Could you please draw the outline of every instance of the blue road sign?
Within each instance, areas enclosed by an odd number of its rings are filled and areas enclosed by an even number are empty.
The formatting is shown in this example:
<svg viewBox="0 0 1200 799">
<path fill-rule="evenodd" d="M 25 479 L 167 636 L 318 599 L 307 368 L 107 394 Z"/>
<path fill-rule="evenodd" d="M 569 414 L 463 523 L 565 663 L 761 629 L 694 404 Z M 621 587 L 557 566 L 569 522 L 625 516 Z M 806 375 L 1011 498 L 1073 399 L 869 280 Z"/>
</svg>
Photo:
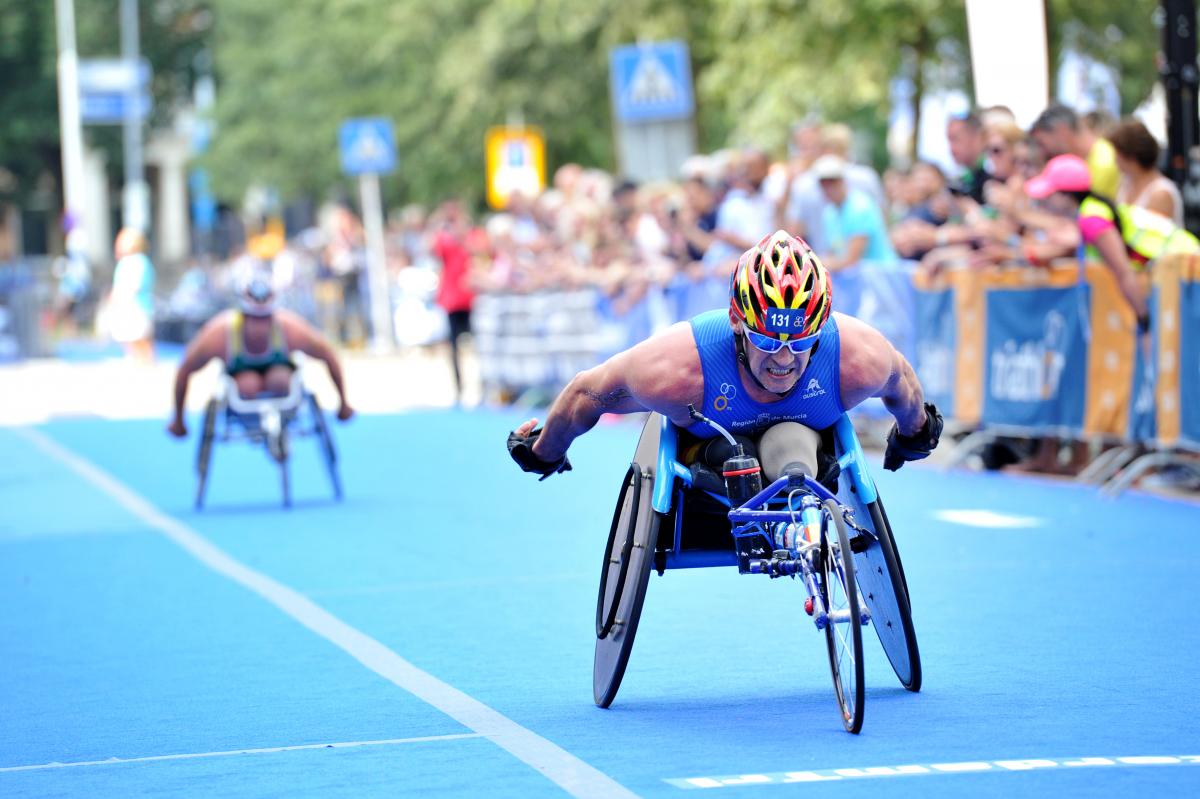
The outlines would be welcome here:
<svg viewBox="0 0 1200 799">
<path fill-rule="evenodd" d="M 668 41 L 616 47 L 610 53 L 610 83 L 613 107 L 619 122 L 646 122 L 689 118 L 694 112 L 694 103 L 688 46 L 682 41 Z"/>
<path fill-rule="evenodd" d="M 143 90 L 136 94 L 129 94 L 107 91 L 94 91 L 80 92 L 80 111 L 81 121 L 85 124 L 120 124 L 124 122 L 126 104 L 132 100 L 134 104 L 134 120 L 141 122 L 148 116 L 151 108 L 151 99 L 149 94 Z"/>
<path fill-rule="evenodd" d="M 342 167 L 345 174 L 358 175 L 370 173 L 381 174 L 391 172 L 396 167 L 397 157 L 391 121 L 384 118 L 354 118 L 342 122 L 339 131 L 339 148 Z"/>
</svg>

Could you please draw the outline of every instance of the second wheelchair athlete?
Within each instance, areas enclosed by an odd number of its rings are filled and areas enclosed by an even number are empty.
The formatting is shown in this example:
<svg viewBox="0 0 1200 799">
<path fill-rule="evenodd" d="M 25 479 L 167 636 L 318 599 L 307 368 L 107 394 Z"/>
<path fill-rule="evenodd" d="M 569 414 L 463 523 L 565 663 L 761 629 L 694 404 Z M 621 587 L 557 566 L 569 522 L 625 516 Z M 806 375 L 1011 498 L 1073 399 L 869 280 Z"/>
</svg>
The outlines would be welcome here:
<svg viewBox="0 0 1200 799">
<path fill-rule="evenodd" d="M 186 391 L 191 375 L 215 358 L 220 359 L 236 384 L 239 396 L 246 399 L 287 395 L 295 366 L 289 354 L 294 351 L 300 351 L 325 363 L 339 397 L 338 419 L 344 421 L 352 417 L 354 411 L 346 400 L 342 368 L 333 347 L 319 332 L 298 315 L 275 306 L 273 291 L 268 276 L 256 276 L 248 281 L 241 294 L 239 307 L 221 313 L 204 325 L 187 346 L 174 381 L 174 416 L 167 429 L 175 437 L 187 436 L 184 414 Z"/>
</svg>

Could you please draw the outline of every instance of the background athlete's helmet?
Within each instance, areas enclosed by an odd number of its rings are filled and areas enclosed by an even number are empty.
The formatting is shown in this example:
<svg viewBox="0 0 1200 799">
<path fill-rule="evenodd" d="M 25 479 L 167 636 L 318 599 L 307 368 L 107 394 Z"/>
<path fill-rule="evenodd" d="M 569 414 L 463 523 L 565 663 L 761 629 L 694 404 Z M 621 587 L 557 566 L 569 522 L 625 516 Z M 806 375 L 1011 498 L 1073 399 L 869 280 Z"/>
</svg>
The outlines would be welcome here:
<svg viewBox="0 0 1200 799">
<path fill-rule="evenodd" d="M 262 275 L 254 275 L 246 281 L 240 296 L 240 304 L 243 315 L 259 317 L 270 317 L 274 311 L 274 291 L 268 276 Z"/>
<path fill-rule="evenodd" d="M 806 243 L 781 229 L 761 241 L 742 255 L 731 277 L 730 313 L 732 319 L 740 321 L 750 330 L 784 340 L 816 335 L 828 318 L 831 311 L 831 282 L 827 271 L 816 255 Z M 771 314 L 772 309 L 788 313 Z"/>
</svg>

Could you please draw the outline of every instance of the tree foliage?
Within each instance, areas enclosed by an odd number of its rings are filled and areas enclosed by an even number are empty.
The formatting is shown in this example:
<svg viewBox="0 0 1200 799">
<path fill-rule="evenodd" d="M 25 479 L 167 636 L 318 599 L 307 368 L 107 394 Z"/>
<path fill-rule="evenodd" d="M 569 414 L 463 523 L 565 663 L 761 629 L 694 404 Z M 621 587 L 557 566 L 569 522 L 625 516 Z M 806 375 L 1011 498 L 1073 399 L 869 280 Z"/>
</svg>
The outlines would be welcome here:
<svg viewBox="0 0 1200 799">
<path fill-rule="evenodd" d="M 284 5 L 251 0 L 140 0 L 142 50 L 154 68 L 155 123 L 168 124 L 174 110 L 187 101 L 194 78 L 210 59 L 217 80 L 216 133 L 205 162 L 220 196 L 235 203 L 252 183 L 273 186 L 284 197 L 327 197 L 331 189 L 350 190 L 337 162 L 336 131 L 346 117 L 383 115 L 394 121 L 401 167 L 384 182 L 389 201 L 431 201 L 454 194 L 476 200 L 483 192 L 483 142 L 487 127 L 520 118 L 545 130 L 549 166 L 571 161 L 612 169 L 614 165 L 608 74 L 609 49 L 640 40 L 683 39 L 692 53 L 700 147 L 755 144 L 781 154 L 789 126 L 808 115 L 850 121 L 882 143 L 892 80 L 903 74 L 923 88 L 959 87 L 971 91 L 963 0 L 488 0 L 292 0 Z M 0 0 L 0 164 L 27 187 L 58 166 L 54 4 L 48 0 Z M 1156 0 L 1046 0 L 1053 57 L 1063 41 L 1119 70 L 1123 111 L 1133 110 L 1153 86 L 1160 35 L 1153 23 Z M 111 56 L 119 53 L 118 0 L 75 0 L 80 56 Z M 119 130 L 89 127 L 87 138 L 107 149 L 114 176 L 120 174 Z"/>
</svg>

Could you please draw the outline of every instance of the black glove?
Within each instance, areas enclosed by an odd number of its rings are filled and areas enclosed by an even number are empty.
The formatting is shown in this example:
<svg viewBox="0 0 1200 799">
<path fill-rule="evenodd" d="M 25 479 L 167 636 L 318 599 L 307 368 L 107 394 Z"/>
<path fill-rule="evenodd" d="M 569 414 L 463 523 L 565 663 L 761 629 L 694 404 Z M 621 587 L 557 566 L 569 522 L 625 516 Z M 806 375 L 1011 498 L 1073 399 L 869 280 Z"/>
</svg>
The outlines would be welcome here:
<svg viewBox="0 0 1200 799">
<path fill-rule="evenodd" d="M 818 473 L 816 477 L 817 481 L 831 493 L 836 494 L 838 490 L 838 486 L 841 470 L 838 460 L 832 453 L 828 453 L 823 449 L 818 451 L 817 456 L 818 463 L 817 468 Z"/>
<path fill-rule="evenodd" d="M 565 455 L 555 461 L 545 461 L 539 458 L 533 451 L 533 446 L 542 432 L 542 428 L 538 428 L 523 437 L 514 431 L 508 436 L 507 445 L 510 455 L 523 471 L 542 474 L 540 480 L 544 480 L 551 475 L 571 470 L 572 466 Z"/>
<path fill-rule="evenodd" d="M 943 428 L 943 420 L 935 405 L 928 402 L 924 405 L 927 418 L 923 428 L 911 437 L 899 433 L 898 424 L 894 424 L 888 436 L 884 460 L 884 468 L 891 471 L 897 471 L 904 462 L 925 459 L 938 444 Z"/>
</svg>

